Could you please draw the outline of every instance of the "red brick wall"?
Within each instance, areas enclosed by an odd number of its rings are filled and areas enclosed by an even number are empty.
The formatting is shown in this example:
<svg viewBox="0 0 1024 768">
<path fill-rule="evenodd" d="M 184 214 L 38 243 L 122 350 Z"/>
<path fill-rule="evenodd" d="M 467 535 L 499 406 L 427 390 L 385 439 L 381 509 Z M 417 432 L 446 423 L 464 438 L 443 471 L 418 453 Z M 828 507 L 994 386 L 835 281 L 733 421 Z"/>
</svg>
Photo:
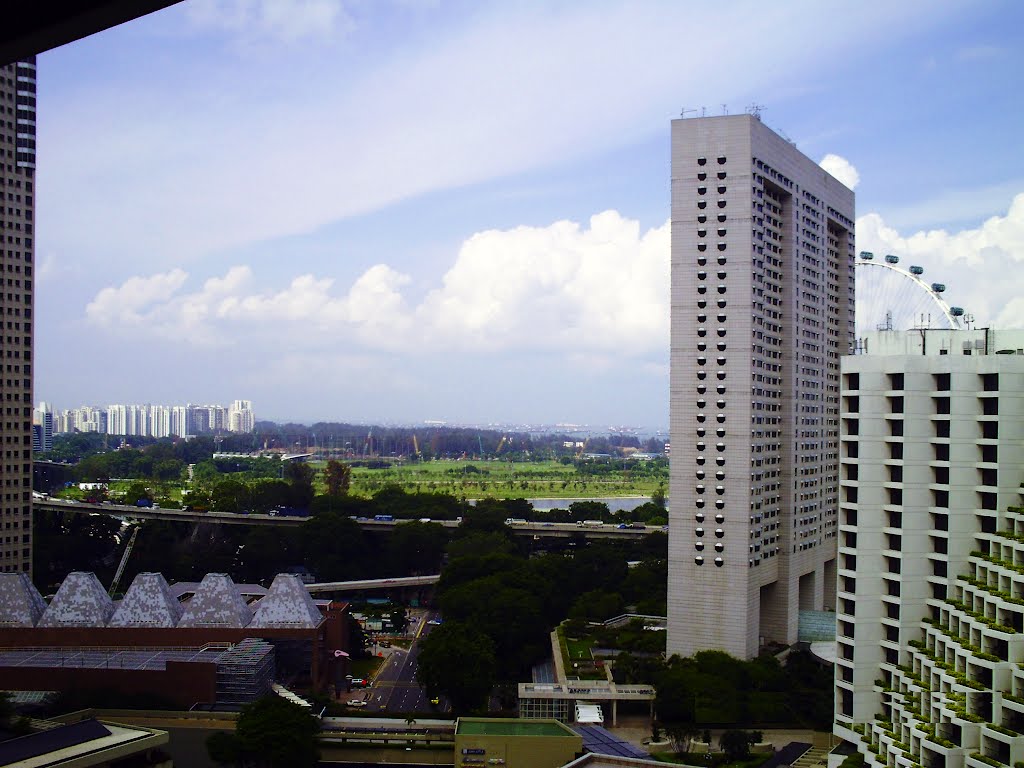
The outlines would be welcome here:
<svg viewBox="0 0 1024 768">
<path fill-rule="evenodd" d="M 216 665 L 211 663 L 169 661 L 165 670 L 133 670 L 111 669 L 9 667 L 3 669 L 3 686 L 12 690 L 54 690 L 59 691 L 110 690 L 128 694 L 153 694 L 174 702 L 185 709 L 198 702 L 213 703 L 216 692 Z"/>
</svg>

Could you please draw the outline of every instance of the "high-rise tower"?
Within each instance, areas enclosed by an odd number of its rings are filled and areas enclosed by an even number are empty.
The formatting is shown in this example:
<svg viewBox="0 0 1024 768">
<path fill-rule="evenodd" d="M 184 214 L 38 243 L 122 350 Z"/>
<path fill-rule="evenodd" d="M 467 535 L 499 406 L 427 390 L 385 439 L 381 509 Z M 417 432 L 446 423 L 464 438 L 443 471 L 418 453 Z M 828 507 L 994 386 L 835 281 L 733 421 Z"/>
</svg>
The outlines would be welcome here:
<svg viewBox="0 0 1024 768">
<path fill-rule="evenodd" d="M 838 469 L 839 359 L 849 350 L 854 328 L 854 194 L 753 115 L 743 115 L 674 120 L 672 126 L 671 504 L 669 541 L 668 652 L 686 655 L 705 649 L 720 649 L 742 658 L 754 656 L 764 641 L 796 642 L 799 612 L 835 606 Z"/>
<path fill-rule="evenodd" d="M 0 570 L 31 572 L 32 512 L 31 508 L 33 399 L 32 392 L 33 325 L 34 199 L 36 84 L 36 65 L 34 57 L 0 67 L 0 266 L 5 284 L 0 292 L 0 318 L 4 324 L 1 348 L 5 350 L 0 388 L 1 428 L 3 461 L 0 467 L 2 482 L 0 545 Z"/>
<path fill-rule="evenodd" d="M 1024 479 L 1024 330 L 919 330 L 871 332 L 857 344 L 861 353 L 842 360 L 842 463 L 835 680 L 835 733 L 864 754 L 867 766 L 1013 766 L 1024 758 L 1024 525 L 1021 484 Z"/>
</svg>

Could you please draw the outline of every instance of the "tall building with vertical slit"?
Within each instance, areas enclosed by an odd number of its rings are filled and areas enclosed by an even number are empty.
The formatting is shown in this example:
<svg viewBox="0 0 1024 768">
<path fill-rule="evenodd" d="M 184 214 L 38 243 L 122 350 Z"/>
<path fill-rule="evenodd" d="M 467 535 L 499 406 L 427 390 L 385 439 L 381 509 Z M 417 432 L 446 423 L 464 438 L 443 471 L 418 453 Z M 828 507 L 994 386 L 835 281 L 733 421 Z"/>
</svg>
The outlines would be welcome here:
<svg viewBox="0 0 1024 768">
<path fill-rule="evenodd" d="M 3 454 L 0 472 L 2 498 L 0 502 L 0 572 L 31 572 L 32 524 L 31 500 L 33 415 L 32 374 L 33 327 L 34 199 L 36 84 L 35 56 L 31 58 L 0 66 L 0 269 L 4 283 L 0 289 L 0 320 L 3 324 L 0 349 L 4 350 L 0 380 L 0 435 Z"/>
<path fill-rule="evenodd" d="M 674 120 L 672 124 L 671 383 L 671 462 L 668 609 L 668 652 L 687 656 L 704 649 L 719 649 L 741 658 L 753 657 L 766 643 L 796 643 L 800 612 L 834 609 L 836 573 L 840 357 L 848 353 L 854 336 L 854 193 L 751 114 Z"/>
</svg>

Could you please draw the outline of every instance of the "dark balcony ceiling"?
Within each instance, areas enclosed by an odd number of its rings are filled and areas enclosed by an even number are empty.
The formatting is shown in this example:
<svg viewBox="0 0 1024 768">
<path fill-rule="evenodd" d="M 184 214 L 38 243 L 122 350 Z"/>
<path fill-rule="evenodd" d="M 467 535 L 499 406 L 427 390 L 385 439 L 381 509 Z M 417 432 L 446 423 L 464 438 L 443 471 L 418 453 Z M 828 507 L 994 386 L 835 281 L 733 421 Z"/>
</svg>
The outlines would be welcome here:
<svg viewBox="0 0 1024 768">
<path fill-rule="evenodd" d="M 7 0 L 0 9 L 0 65 L 46 51 L 176 4 L 179 0 L 77 0 L 67 3 L 56 3 L 51 0 Z"/>
</svg>

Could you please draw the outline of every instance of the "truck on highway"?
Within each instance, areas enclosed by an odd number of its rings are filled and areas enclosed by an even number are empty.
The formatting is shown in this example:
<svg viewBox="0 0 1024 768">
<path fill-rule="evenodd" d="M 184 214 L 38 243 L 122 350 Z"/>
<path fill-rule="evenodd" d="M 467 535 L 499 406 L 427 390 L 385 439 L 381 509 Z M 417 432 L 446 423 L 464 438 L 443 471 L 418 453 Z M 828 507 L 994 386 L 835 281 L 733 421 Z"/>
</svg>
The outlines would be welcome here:
<svg viewBox="0 0 1024 768">
<path fill-rule="evenodd" d="M 507 518 L 505 522 L 506 525 L 526 525 L 528 521 L 526 519 L 516 518 Z"/>
<path fill-rule="evenodd" d="M 374 516 L 374 521 L 381 522 L 394 522 L 394 516 L 389 514 L 379 514 Z"/>
<path fill-rule="evenodd" d="M 604 522 L 600 520 L 583 520 L 576 523 L 578 527 L 602 527 L 604 524 Z"/>
</svg>

